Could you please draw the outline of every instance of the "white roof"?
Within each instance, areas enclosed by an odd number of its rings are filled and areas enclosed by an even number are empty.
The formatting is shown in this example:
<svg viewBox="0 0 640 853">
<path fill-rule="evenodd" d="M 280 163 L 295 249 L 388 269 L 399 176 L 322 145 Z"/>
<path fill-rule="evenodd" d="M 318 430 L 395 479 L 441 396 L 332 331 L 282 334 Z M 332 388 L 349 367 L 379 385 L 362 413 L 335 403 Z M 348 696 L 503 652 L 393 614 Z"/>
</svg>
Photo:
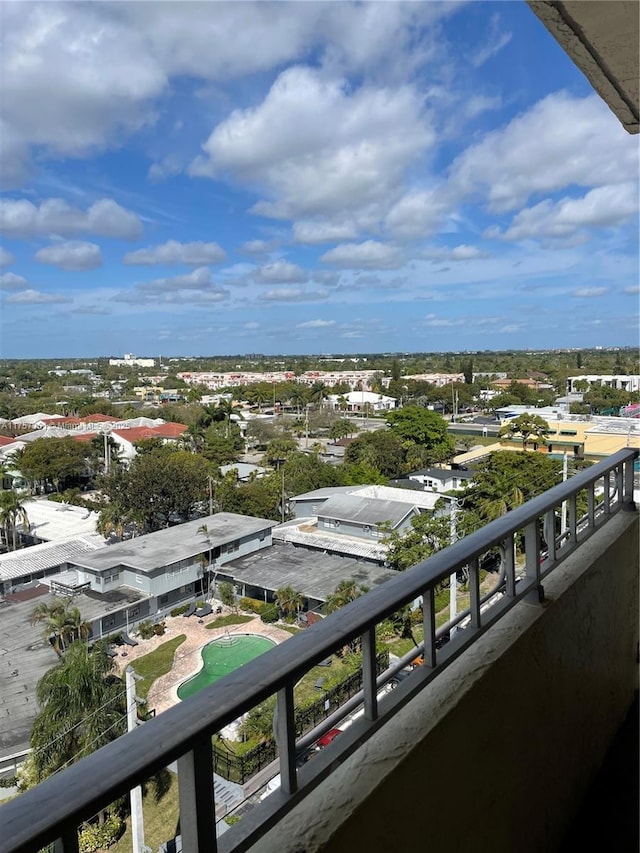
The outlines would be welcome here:
<svg viewBox="0 0 640 853">
<path fill-rule="evenodd" d="M 290 523 L 276 527 L 272 531 L 272 536 L 274 541 L 303 545 L 309 548 L 337 553 L 380 561 L 384 561 L 386 557 L 387 547 L 379 542 L 374 542 L 343 535 L 335 535 L 329 532 L 312 532 L 301 530 L 299 525 L 316 525 L 317 517 L 297 518 L 294 523 Z"/>
<path fill-rule="evenodd" d="M 67 504 L 46 500 L 26 500 L 24 506 L 28 517 L 31 534 L 46 541 L 55 541 L 66 540 L 73 537 L 95 534 L 99 513 Z"/>
<path fill-rule="evenodd" d="M 0 555 L 0 581 L 25 577 L 31 574 L 54 568 L 104 546 L 103 536 L 95 534 L 70 539 L 62 541 L 46 542 L 30 547 Z"/>
<path fill-rule="evenodd" d="M 441 496 L 436 493 L 377 485 L 366 485 L 368 486 L 358 487 L 350 493 L 360 497 L 373 498 L 388 501 L 396 501 L 403 502 L 424 509 L 433 509 L 436 502 Z"/>
<path fill-rule="evenodd" d="M 20 436 L 18 440 L 22 442 L 31 442 L 43 438 L 61 438 L 68 437 L 72 434 L 70 430 L 60 427 L 51 427 L 49 426 Z"/>
<path fill-rule="evenodd" d="M 30 415 L 26 415 L 12 420 L 11 423 L 15 425 L 33 425 L 45 419 L 60 419 L 65 417 L 59 414 L 48 414 L 43 412 L 39 412 Z"/>
<path fill-rule="evenodd" d="M 394 398 L 373 392 L 358 390 L 360 391 L 352 391 L 342 395 L 332 395 L 328 398 L 333 402 L 337 402 L 342 396 L 349 403 L 370 403 L 394 401 Z"/>
</svg>

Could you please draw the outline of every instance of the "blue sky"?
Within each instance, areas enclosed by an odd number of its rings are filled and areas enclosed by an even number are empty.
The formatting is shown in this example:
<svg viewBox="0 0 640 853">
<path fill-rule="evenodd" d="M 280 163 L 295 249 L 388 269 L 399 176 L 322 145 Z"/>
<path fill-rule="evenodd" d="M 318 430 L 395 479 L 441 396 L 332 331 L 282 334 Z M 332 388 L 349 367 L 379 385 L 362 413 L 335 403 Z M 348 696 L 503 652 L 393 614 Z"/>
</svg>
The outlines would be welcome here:
<svg viewBox="0 0 640 853">
<path fill-rule="evenodd" d="M 638 137 L 629 136 L 524 3 L 185 2 L 4 3 L 1 11 L 0 77 L 2 88 L 0 234 L 0 355 L 14 358 L 87 356 L 123 353 L 178 355 L 421 351 L 633 345 L 638 337 Z"/>
</svg>

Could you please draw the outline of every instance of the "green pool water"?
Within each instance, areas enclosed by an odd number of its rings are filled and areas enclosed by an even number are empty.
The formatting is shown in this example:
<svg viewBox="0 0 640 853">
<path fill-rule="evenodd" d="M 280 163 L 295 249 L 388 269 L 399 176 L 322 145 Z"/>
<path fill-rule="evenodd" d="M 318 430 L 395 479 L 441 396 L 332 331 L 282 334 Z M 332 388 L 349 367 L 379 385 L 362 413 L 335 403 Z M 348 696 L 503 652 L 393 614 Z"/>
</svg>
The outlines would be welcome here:
<svg viewBox="0 0 640 853">
<path fill-rule="evenodd" d="M 233 671 L 267 651 L 276 644 L 272 641 L 261 636 L 246 634 L 234 634 L 227 637 L 219 638 L 207 644 L 201 651 L 203 663 L 201 670 L 194 676 L 181 684 L 178 689 L 178 697 L 182 700 L 186 699 Z"/>
</svg>

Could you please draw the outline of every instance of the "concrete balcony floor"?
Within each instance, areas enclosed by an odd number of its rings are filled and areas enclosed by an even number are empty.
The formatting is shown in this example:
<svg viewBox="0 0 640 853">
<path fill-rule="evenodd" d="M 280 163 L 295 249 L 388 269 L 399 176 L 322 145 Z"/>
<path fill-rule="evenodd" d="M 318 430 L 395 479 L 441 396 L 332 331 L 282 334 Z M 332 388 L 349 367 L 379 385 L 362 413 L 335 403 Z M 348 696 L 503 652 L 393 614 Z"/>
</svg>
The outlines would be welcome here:
<svg viewBox="0 0 640 853">
<path fill-rule="evenodd" d="M 640 720 L 639 699 L 636 691 L 634 701 L 607 754 L 600 770 L 589 789 L 578 813 L 558 852 L 571 853 L 576 850 L 614 850 L 618 853 L 636 853 L 640 848 L 640 745 L 639 730 Z"/>
</svg>

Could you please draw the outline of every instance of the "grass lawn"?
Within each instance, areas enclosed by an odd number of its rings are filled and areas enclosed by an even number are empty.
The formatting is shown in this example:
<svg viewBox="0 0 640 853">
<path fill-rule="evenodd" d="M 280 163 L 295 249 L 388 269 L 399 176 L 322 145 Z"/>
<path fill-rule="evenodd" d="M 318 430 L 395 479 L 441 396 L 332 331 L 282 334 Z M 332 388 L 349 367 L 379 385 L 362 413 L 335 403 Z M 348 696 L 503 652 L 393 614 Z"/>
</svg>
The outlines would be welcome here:
<svg viewBox="0 0 640 853">
<path fill-rule="evenodd" d="M 143 802 L 144 838 L 147 846 L 156 851 L 160 844 L 174 837 L 179 814 L 178 791 L 177 777 L 171 772 L 171 785 L 168 792 L 159 803 L 155 803 L 153 786 L 149 785 L 149 790 Z M 126 831 L 117 843 L 109 848 L 109 853 L 131 853 L 132 845 L 130 818 L 126 822 Z"/>
<path fill-rule="evenodd" d="M 251 621 L 256 617 L 230 614 L 229 615 L 223 616 L 216 619 L 206 625 L 206 629 L 211 629 L 242 624 Z"/>
<path fill-rule="evenodd" d="M 301 629 L 295 626 L 278 623 L 276 627 L 293 635 L 298 634 Z"/>
<path fill-rule="evenodd" d="M 152 685 L 156 679 L 170 671 L 172 667 L 176 649 L 185 641 L 186 636 L 182 634 L 162 644 L 150 653 L 135 660 L 133 664 L 136 673 L 144 678 L 136 684 L 136 690 L 139 697 L 145 700 Z"/>
</svg>

